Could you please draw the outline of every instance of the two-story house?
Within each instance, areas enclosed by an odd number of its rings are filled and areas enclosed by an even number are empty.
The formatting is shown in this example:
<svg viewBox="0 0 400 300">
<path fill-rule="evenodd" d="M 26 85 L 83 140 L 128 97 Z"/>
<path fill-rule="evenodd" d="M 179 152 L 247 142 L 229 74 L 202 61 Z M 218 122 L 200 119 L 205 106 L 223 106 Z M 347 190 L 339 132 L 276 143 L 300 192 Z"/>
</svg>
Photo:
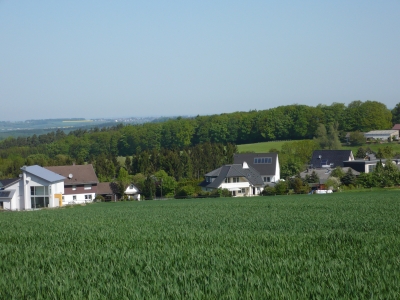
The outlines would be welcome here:
<svg viewBox="0 0 400 300">
<path fill-rule="evenodd" d="M 227 189 L 232 192 L 232 196 L 249 196 L 258 195 L 262 192 L 264 185 L 261 175 L 252 167 L 245 162 L 241 164 L 237 164 L 225 165 L 206 174 L 205 175 L 205 179 L 200 185 L 203 191 L 212 191 L 216 189 Z"/>
<path fill-rule="evenodd" d="M 56 207 L 61 206 L 62 195 L 64 192 L 64 177 L 48 170 L 37 165 L 25 166 L 21 168 L 20 178 L 0 180 L 0 203 L 4 210 L 28 210 L 38 208 Z"/>
<path fill-rule="evenodd" d="M 57 166 L 50 166 L 45 168 L 60 175 L 65 177 L 64 183 L 64 187 L 63 204 L 76 204 L 90 202 L 95 198 L 97 191 L 97 186 L 99 182 L 91 163 L 86 165 L 79 165 Z"/>
</svg>

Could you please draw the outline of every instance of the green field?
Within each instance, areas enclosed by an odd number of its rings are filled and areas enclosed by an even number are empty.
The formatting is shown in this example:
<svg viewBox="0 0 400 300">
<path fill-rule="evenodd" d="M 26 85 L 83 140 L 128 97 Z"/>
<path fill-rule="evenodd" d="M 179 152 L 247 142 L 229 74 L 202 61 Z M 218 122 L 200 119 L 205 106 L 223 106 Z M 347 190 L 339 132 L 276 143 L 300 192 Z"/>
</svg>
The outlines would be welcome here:
<svg viewBox="0 0 400 300">
<path fill-rule="evenodd" d="M 326 195 L 310 195 L 240 198 L 103 203 L 57 209 L 26 212 L 0 212 L 0 299 L 136 299 L 360 299 L 365 298 L 400 299 L 400 210 L 399 191 L 383 192 L 341 193 Z"/>
<path fill-rule="evenodd" d="M 247 152 L 263 153 L 267 153 L 271 150 L 269 149 L 274 149 L 281 150 L 282 145 L 286 143 L 290 143 L 294 141 L 271 141 L 269 142 L 262 142 L 258 143 L 250 144 L 237 145 L 238 149 L 240 153 Z"/>
<path fill-rule="evenodd" d="M 263 142 L 252 144 L 245 144 L 237 146 L 240 153 L 244 152 L 267 153 L 272 149 L 276 149 L 281 150 L 283 144 L 288 143 L 295 142 L 293 141 L 272 141 L 270 142 Z M 368 146 L 373 152 L 378 152 L 378 149 L 387 146 L 392 147 L 395 153 L 400 153 L 400 143 L 396 142 L 391 143 L 373 144 L 365 144 L 361 147 L 367 148 Z M 344 145 L 341 150 L 352 150 L 354 155 L 356 154 L 358 149 L 361 146 L 348 146 Z"/>
</svg>

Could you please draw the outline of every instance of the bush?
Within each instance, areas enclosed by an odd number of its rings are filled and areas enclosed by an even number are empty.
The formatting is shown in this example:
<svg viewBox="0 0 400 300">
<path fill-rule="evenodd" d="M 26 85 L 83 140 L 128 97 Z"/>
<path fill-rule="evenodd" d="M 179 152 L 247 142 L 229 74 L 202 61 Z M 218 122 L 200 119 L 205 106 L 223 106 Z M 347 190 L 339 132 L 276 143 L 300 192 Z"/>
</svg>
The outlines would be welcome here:
<svg viewBox="0 0 400 300">
<path fill-rule="evenodd" d="M 178 189 L 175 195 L 175 198 L 179 199 L 180 198 L 190 198 L 194 195 L 195 191 L 195 189 L 194 187 L 190 185 L 185 185 L 187 186 L 183 186 Z"/>
<path fill-rule="evenodd" d="M 275 188 L 270 186 L 265 186 L 264 189 L 261 194 L 264 196 L 271 196 L 276 194 Z"/>
<path fill-rule="evenodd" d="M 94 197 L 94 202 L 104 202 L 105 201 L 104 197 L 100 195 L 96 195 L 95 199 Z"/>
<path fill-rule="evenodd" d="M 278 182 L 275 186 L 275 188 L 276 194 L 281 195 L 286 194 L 288 190 L 288 186 L 286 181 L 284 181 L 282 180 Z"/>
</svg>

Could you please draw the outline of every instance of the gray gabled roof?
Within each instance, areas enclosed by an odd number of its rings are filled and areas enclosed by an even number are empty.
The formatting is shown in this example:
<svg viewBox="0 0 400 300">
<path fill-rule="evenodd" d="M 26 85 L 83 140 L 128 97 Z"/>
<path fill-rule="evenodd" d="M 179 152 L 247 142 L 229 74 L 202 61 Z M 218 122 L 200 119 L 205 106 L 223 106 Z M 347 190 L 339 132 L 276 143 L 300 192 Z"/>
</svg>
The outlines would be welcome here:
<svg viewBox="0 0 400 300">
<path fill-rule="evenodd" d="M 241 164 L 245 162 L 256 170 L 262 175 L 272 175 L 272 176 L 276 175 L 276 168 L 278 161 L 278 153 L 237 153 L 239 154 L 234 154 L 234 164 Z M 265 164 L 255 164 L 254 161 L 255 158 L 264 158 L 267 157 L 271 158 L 271 163 Z"/>
<path fill-rule="evenodd" d="M 34 166 L 25 166 L 20 169 L 26 172 L 36 176 L 45 180 L 49 182 L 55 182 L 60 181 L 65 179 L 65 177 L 55 173 L 51 171 L 37 165 L 32 165 Z"/>
<path fill-rule="evenodd" d="M 224 182 L 225 178 L 234 177 L 244 177 L 253 185 L 258 185 L 263 186 L 264 184 L 260 174 L 255 169 L 250 166 L 244 169 L 242 164 L 233 164 L 231 165 L 225 165 L 206 174 L 205 177 L 215 177 L 214 181 L 210 183 L 203 181 L 200 185 L 204 187 L 213 188 L 217 188 Z"/>
</svg>

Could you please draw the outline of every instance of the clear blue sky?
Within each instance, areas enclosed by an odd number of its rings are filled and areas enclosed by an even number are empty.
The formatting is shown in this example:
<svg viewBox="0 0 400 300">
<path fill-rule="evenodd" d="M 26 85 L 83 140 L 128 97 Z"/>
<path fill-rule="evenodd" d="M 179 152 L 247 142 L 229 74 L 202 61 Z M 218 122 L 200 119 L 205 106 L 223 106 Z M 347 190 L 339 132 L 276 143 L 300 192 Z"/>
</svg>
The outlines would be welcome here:
<svg viewBox="0 0 400 300">
<path fill-rule="evenodd" d="M 354 100 L 377 100 L 392 108 L 400 101 L 400 0 L 374 1 L 179 1 L 101 1 L 0 0 L 0 82 L 1 120 L 17 120 L 68 117 L 83 117 L 88 118 L 142 116 L 205 115 L 237 111 L 261 110 L 294 103 L 312 105 L 340 102 L 347 104 Z"/>
</svg>

